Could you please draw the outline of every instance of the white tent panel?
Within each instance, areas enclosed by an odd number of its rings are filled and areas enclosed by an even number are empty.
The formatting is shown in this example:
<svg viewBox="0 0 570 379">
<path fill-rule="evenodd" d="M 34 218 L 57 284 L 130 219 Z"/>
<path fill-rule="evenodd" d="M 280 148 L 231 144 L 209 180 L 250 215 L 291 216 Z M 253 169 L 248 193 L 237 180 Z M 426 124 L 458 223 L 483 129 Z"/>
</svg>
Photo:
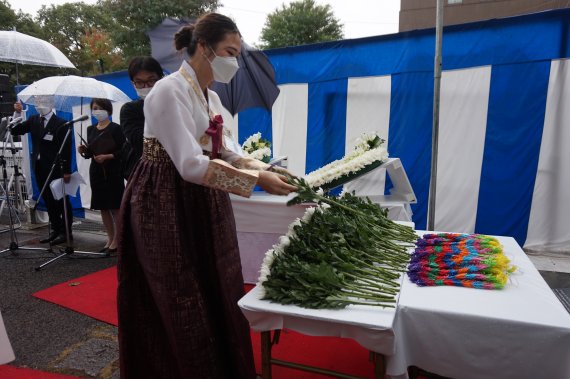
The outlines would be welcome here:
<svg viewBox="0 0 570 379">
<path fill-rule="evenodd" d="M 525 244 L 526 248 L 554 251 L 559 250 L 566 251 L 570 243 L 570 228 L 567 221 L 570 213 L 570 171 L 564 168 L 566 163 L 570 161 L 570 150 L 567 145 L 567 141 L 570 141 L 570 101 L 570 62 L 567 58 L 563 60 L 553 60 L 551 65 L 544 124 L 537 174 L 531 207 L 527 238 Z"/>
<path fill-rule="evenodd" d="M 489 66 L 443 72 L 441 86 L 440 120 L 438 148 L 437 191 L 436 197 L 435 230 L 472 233 L 475 229 L 480 181 L 486 130 L 491 71 L 491 66 Z"/>
<path fill-rule="evenodd" d="M 385 76 L 353 78 L 348 78 L 345 149 L 345 153 L 352 151 L 355 145 L 355 140 L 364 133 L 377 132 L 379 136 L 386 140 L 386 147 L 388 142 L 388 133 L 390 118 L 391 84 L 391 75 Z"/>
<path fill-rule="evenodd" d="M 288 170 L 297 175 L 304 175 L 306 166 L 307 125 L 308 115 L 308 84 L 289 84 L 279 86 L 281 91 L 279 96 L 273 106 L 272 113 L 273 157 L 288 156 Z"/>
</svg>

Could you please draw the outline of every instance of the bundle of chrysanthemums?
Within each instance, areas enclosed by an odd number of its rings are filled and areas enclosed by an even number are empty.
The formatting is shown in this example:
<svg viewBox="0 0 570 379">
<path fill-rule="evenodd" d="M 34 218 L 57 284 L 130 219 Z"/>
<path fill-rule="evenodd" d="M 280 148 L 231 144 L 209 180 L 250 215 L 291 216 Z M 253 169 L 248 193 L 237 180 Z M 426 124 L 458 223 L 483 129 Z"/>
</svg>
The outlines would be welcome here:
<svg viewBox="0 0 570 379">
<path fill-rule="evenodd" d="M 388 157 L 387 149 L 383 146 L 384 140 L 375 133 L 363 134 L 358 140 L 354 150 L 341 159 L 332 162 L 308 174 L 305 179 L 310 186 L 314 188 L 320 188 L 325 191 L 335 188 L 371 171 L 387 161 Z"/>
<path fill-rule="evenodd" d="M 293 304 L 308 308 L 343 308 L 351 304 L 361 304 L 385 307 L 394 307 L 399 290 L 401 277 L 409 261 L 409 248 L 413 247 L 417 236 L 412 228 L 395 223 L 387 218 L 387 212 L 369 200 L 360 198 L 348 193 L 337 199 L 316 191 L 301 178 L 291 178 L 290 182 L 298 187 L 298 196 L 289 203 L 316 202 L 318 206 L 308 209 L 302 218 L 295 221 L 289 227 L 288 233 L 280 238 L 280 242 L 267 252 L 262 265 L 259 283 L 264 299 L 283 304 Z"/>
<path fill-rule="evenodd" d="M 408 268 L 408 275 L 411 281 L 420 286 L 433 286 L 442 285 L 468 287 L 484 289 L 502 289 L 505 285 L 509 276 L 516 268 L 505 255 L 502 247 L 497 239 L 489 236 L 477 234 L 463 234 L 439 233 L 437 234 L 426 234 L 418 240 Z"/>
<path fill-rule="evenodd" d="M 268 163 L 271 157 L 271 143 L 267 140 L 262 137 L 260 131 L 247 138 L 245 142 L 243 143 L 242 148 L 246 156 L 255 159 Z"/>
</svg>

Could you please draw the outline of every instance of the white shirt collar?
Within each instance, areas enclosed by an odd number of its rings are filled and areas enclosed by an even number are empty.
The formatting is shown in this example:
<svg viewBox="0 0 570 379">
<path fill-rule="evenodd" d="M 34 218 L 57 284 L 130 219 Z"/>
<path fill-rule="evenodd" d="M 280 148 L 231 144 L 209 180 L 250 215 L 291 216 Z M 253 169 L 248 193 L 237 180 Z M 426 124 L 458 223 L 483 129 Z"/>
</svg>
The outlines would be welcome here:
<svg viewBox="0 0 570 379">
<path fill-rule="evenodd" d="M 44 126 L 48 124 L 46 123 L 49 123 L 49 121 L 54 113 L 53 110 L 51 111 L 50 112 L 43 116 L 40 115 L 40 117 L 44 117 L 45 118 L 45 122 Z"/>
<path fill-rule="evenodd" d="M 184 60 L 182 64 L 182 68 L 191 75 L 191 77 L 197 82 L 195 83 L 199 83 L 195 72 L 188 62 L 187 60 Z"/>
</svg>

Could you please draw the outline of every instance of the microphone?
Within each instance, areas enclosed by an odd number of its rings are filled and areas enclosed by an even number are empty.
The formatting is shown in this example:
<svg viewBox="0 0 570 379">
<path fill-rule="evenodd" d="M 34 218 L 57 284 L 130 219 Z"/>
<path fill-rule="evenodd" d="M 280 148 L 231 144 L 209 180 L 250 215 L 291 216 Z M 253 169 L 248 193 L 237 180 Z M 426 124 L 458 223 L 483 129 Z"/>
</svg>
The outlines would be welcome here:
<svg viewBox="0 0 570 379">
<path fill-rule="evenodd" d="M 12 120 L 8 123 L 8 128 L 10 128 L 23 121 L 23 118 L 21 117 L 17 117 L 17 118 L 10 119 Z"/>
<path fill-rule="evenodd" d="M 88 119 L 90 117 L 87 115 L 83 115 L 81 116 L 66 122 L 61 126 L 68 126 L 73 124 L 77 122 L 83 121 Z"/>
</svg>

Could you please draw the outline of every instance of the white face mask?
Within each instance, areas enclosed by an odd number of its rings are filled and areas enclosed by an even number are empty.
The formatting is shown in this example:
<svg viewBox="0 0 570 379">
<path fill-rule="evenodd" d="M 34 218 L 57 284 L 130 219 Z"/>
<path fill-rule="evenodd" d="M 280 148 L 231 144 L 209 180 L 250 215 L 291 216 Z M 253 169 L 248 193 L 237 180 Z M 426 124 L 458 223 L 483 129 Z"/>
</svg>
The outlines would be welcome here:
<svg viewBox="0 0 570 379">
<path fill-rule="evenodd" d="M 147 87 L 143 88 L 135 88 L 137 95 L 142 99 L 144 99 L 150 92 L 152 88 L 153 87 Z"/>
<path fill-rule="evenodd" d="M 41 116 L 44 116 L 51 112 L 52 108 L 53 107 L 46 106 L 42 106 L 38 105 L 35 107 L 38 112 Z"/>
<path fill-rule="evenodd" d="M 95 117 L 99 122 L 107 120 L 109 117 L 108 111 L 104 110 L 93 110 L 91 113 L 93 117 Z"/>
<path fill-rule="evenodd" d="M 210 63 L 212 68 L 214 80 L 221 83 L 229 83 L 235 75 L 239 68 L 238 62 L 236 57 L 223 57 L 217 56 L 212 48 L 210 48 L 215 57 Z"/>
</svg>

